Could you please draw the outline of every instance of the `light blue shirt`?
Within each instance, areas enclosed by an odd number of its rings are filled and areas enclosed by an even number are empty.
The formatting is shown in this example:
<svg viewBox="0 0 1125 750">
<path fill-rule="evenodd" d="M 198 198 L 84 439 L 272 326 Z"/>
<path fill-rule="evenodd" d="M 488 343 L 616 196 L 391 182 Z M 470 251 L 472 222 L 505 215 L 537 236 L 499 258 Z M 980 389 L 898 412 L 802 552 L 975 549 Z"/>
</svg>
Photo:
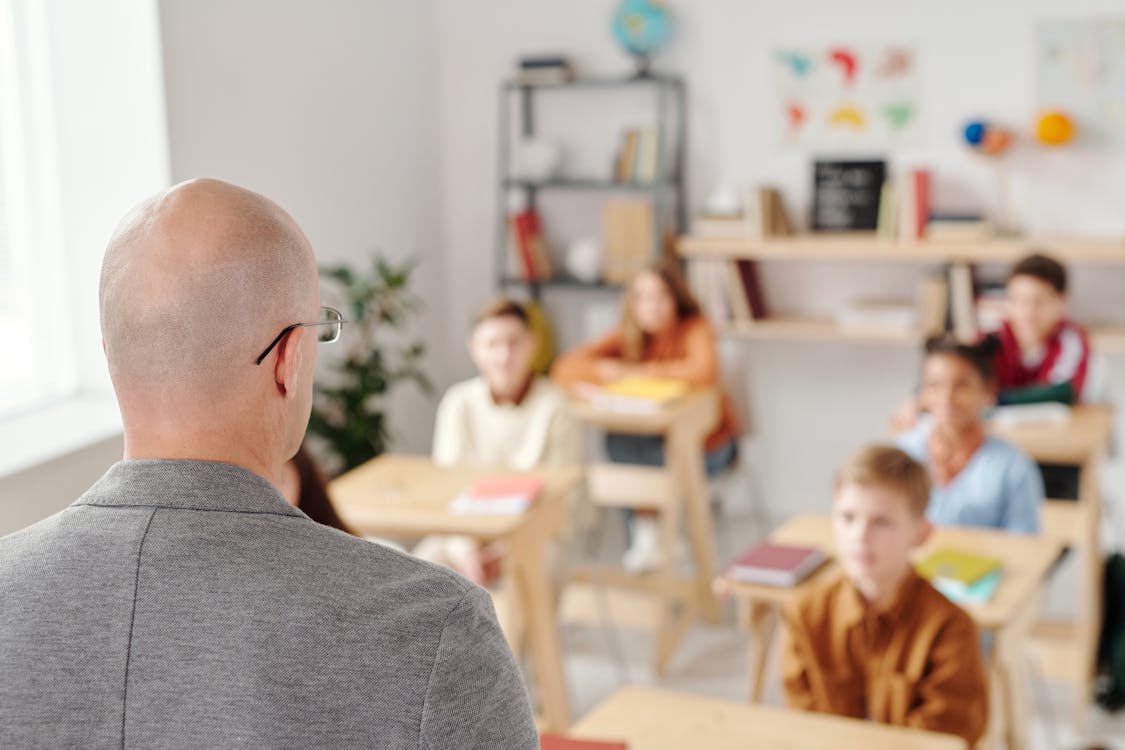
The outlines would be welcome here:
<svg viewBox="0 0 1125 750">
<path fill-rule="evenodd" d="M 1016 446 L 992 436 L 988 436 L 963 469 L 944 487 L 933 486 L 927 517 L 936 524 L 985 527 L 1025 533 L 1038 533 L 1040 506 L 1044 498 L 1044 489 L 1040 472 L 1036 464 Z M 932 421 L 924 418 L 915 428 L 898 438 L 897 445 L 921 463 L 929 465 L 928 438 L 932 428 Z"/>
</svg>

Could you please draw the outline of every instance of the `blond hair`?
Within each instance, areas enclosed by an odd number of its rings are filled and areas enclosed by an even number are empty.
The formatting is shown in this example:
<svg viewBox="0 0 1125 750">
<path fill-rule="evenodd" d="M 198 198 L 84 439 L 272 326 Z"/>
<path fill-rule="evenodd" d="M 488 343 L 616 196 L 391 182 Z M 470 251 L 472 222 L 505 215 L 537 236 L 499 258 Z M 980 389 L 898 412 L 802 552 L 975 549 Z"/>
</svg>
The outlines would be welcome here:
<svg viewBox="0 0 1125 750">
<path fill-rule="evenodd" d="M 893 446 L 874 444 L 863 447 L 843 462 L 836 472 L 834 487 L 836 492 L 851 484 L 867 487 L 875 486 L 889 489 L 903 495 L 911 511 L 918 516 L 923 516 L 930 500 L 931 484 L 928 470 L 903 451 Z"/>
</svg>

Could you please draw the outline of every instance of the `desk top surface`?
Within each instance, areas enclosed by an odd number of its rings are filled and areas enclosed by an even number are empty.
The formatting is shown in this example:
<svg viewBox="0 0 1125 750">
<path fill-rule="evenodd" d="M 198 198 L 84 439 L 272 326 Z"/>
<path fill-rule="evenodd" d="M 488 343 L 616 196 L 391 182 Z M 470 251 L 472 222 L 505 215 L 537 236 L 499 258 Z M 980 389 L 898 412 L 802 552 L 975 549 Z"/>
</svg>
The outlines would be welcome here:
<svg viewBox="0 0 1125 750">
<path fill-rule="evenodd" d="M 1003 568 L 1002 582 L 989 602 L 963 606 L 980 628 L 988 630 L 1001 629 L 1014 620 L 1035 597 L 1045 575 L 1060 553 L 1062 546 L 1059 541 L 1043 537 L 1009 533 L 995 530 L 957 527 L 937 527 L 927 542 L 915 552 L 915 559 L 923 558 L 935 549 L 948 547 L 989 556 L 1001 561 Z M 771 534 L 770 540 L 778 543 L 817 547 L 832 555 L 834 547 L 830 517 L 826 514 L 802 514 L 791 519 Z M 841 573 L 837 565 L 829 562 L 796 588 L 784 588 L 741 583 L 722 578 L 718 585 L 729 588 L 733 595 L 783 604 L 799 588 Z"/>
<path fill-rule="evenodd" d="M 995 425 L 990 428 L 993 433 L 1017 445 L 1038 462 L 1081 465 L 1091 458 L 1102 455 L 1106 452 L 1111 434 L 1114 412 L 1110 406 L 1088 406 L 1080 405 L 1071 409 L 1069 422 L 1059 424 L 1027 424 L 1001 427 Z"/>
<path fill-rule="evenodd" d="M 750 748 L 797 750 L 819 750 L 823 748 L 867 750 L 954 750 L 965 748 L 965 743 L 957 737 L 888 726 L 857 720 L 735 702 L 633 686 L 618 690 L 572 728 L 570 735 L 586 739 L 625 740 L 631 750 L 680 750 L 684 748 L 706 748 L 710 750 L 744 750 Z"/>
<path fill-rule="evenodd" d="M 509 536 L 541 513 L 566 500 L 564 495 L 582 480 L 582 468 L 542 468 L 529 472 L 515 472 L 509 469 L 464 466 L 444 467 L 434 464 L 429 457 L 393 454 L 381 456 L 339 477 L 330 484 L 329 491 L 333 504 L 345 522 L 363 533 L 416 536 L 428 534 L 458 534 L 488 539 Z M 454 497 L 467 490 L 478 480 L 492 475 L 530 473 L 543 479 L 543 489 L 535 504 L 526 513 L 515 515 L 462 515 L 451 513 L 447 507 Z"/>
</svg>

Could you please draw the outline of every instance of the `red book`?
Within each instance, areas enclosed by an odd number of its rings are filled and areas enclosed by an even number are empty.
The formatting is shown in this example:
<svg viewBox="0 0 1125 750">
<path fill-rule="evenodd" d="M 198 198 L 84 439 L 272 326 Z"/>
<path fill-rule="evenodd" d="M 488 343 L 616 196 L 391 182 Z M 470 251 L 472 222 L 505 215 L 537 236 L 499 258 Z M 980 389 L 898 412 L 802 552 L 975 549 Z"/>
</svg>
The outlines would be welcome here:
<svg viewBox="0 0 1125 750">
<path fill-rule="evenodd" d="M 788 587 L 794 586 L 809 575 L 827 559 L 824 553 L 816 548 L 775 544 L 764 541 L 734 561 L 727 571 L 727 576 L 739 582 Z"/>
<path fill-rule="evenodd" d="M 541 750 L 628 750 L 626 743 L 617 741 L 594 740 L 571 738 L 555 734 L 544 734 L 540 736 Z"/>
<path fill-rule="evenodd" d="M 509 221 L 512 231 L 513 239 L 520 258 L 525 280 L 531 281 L 539 278 L 532 244 L 538 236 L 538 218 L 533 211 L 527 210 L 510 217 Z"/>
<path fill-rule="evenodd" d="M 913 211 L 911 217 L 915 223 L 911 228 L 912 232 L 910 239 L 919 239 L 925 236 L 925 228 L 929 218 L 930 188 L 930 171 L 918 169 L 911 172 L 910 177 L 913 183 L 912 197 L 914 201 Z"/>
<path fill-rule="evenodd" d="M 479 480 L 470 489 L 454 498 L 450 506 L 451 512 L 468 515 L 515 515 L 523 512 L 535 502 L 542 488 L 542 481 L 538 477 L 527 475 L 497 475 Z"/>
<path fill-rule="evenodd" d="M 761 320 L 768 316 L 768 312 L 764 296 L 761 290 L 755 261 L 742 259 L 737 261 L 737 265 L 750 308 L 753 320 Z"/>
<path fill-rule="evenodd" d="M 478 500 L 486 500 L 517 496 L 522 496 L 533 498 L 537 496 L 542 488 L 542 480 L 535 476 L 527 475 L 499 475 L 486 478 L 476 482 L 470 492 L 470 496 Z"/>
</svg>

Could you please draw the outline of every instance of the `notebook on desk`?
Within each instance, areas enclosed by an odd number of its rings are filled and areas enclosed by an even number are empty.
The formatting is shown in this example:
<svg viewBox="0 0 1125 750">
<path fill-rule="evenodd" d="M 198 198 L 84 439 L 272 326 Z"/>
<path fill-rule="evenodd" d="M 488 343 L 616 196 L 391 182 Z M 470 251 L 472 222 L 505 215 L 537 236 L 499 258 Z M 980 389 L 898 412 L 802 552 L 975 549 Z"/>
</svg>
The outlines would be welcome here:
<svg viewBox="0 0 1125 750">
<path fill-rule="evenodd" d="M 686 395 L 689 390 L 688 384 L 680 380 L 642 376 L 629 376 L 589 392 L 592 403 L 602 408 L 630 413 L 657 413 L 666 405 Z"/>
<path fill-rule="evenodd" d="M 1000 561 L 985 555 L 949 548 L 941 548 L 933 552 L 915 565 L 917 571 L 948 598 L 959 603 L 983 603 L 989 600 L 1000 583 L 1002 572 Z"/>
</svg>

